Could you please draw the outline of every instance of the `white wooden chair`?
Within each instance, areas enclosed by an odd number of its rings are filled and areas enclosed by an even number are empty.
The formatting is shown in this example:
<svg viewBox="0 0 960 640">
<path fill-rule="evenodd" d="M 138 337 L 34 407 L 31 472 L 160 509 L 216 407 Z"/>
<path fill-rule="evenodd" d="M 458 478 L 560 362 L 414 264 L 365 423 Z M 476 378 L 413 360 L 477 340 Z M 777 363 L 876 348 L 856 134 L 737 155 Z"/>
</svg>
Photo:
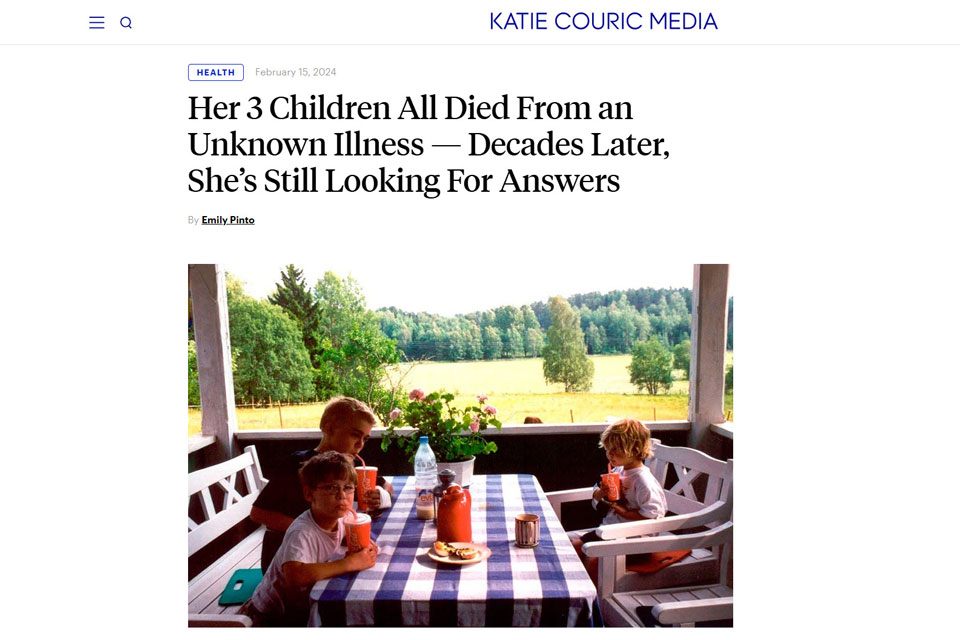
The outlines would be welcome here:
<svg viewBox="0 0 960 640">
<path fill-rule="evenodd" d="M 262 474 L 255 447 L 247 446 L 241 455 L 225 462 L 192 472 L 188 476 L 188 500 L 197 494 L 205 520 L 199 523 L 188 517 L 188 555 L 192 555 L 250 515 L 253 503 L 267 482 Z M 235 569 L 259 567 L 264 527 L 260 527 L 188 583 L 188 626 L 251 626 L 251 618 L 236 613 L 240 606 L 224 607 L 217 603 Z M 221 509 L 217 512 L 210 489 L 217 485 L 223 492 Z M 242 495 L 236 481 L 241 472 L 245 481 L 247 495 Z"/>
<path fill-rule="evenodd" d="M 695 626 L 696 622 L 727 620 L 733 621 L 733 596 L 728 597 L 706 598 L 699 600 L 662 603 L 654 606 L 651 614 L 661 626 Z M 696 594 L 701 592 L 694 591 L 691 593 Z"/>
<path fill-rule="evenodd" d="M 732 519 L 733 493 L 733 460 L 721 461 L 695 449 L 667 446 L 654 439 L 652 457 L 645 462 L 665 491 L 668 513 L 673 514 L 661 519 L 600 526 L 596 532 L 601 539 L 608 540 L 655 534 L 661 534 L 702 527 L 712 527 Z M 625 556 L 603 556 L 600 562 L 600 575 L 610 582 L 607 592 L 658 588 L 691 584 L 698 582 L 720 582 L 720 556 L 717 549 L 678 547 L 674 550 L 693 548 L 693 554 L 652 574 L 647 575 L 626 571 Z M 593 487 L 547 493 L 547 497 L 559 518 L 563 503 L 591 499 Z M 702 484 L 701 478 L 707 479 L 699 497 L 693 483 Z M 676 482 L 667 486 L 670 469 L 676 474 Z"/>
<path fill-rule="evenodd" d="M 599 593 L 604 624 L 610 626 L 692 626 L 697 622 L 733 619 L 733 591 L 727 580 L 733 537 L 733 522 L 727 521 L 704 532 L 692 534 L 667 534 L 654 537 L 622 539 L 587 543 L 582 547 L 586 556 L 601 558 L 600 583 Z M 605 575 L 604 561 L 628 554 L 657 552 L 704 547 L 719 548 L 721 557 L 719 579 L 716 584 L 631 591 L 614 590 L 612 577 L 607 566 Z"/>
</svg>

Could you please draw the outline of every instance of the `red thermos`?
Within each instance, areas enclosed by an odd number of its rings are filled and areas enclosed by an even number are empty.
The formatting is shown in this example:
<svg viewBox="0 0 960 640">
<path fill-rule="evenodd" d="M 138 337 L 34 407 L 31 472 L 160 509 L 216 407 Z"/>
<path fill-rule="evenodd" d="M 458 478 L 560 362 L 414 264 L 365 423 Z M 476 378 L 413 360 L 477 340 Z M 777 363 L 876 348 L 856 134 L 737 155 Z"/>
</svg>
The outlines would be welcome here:
<svg viewBox="0 0 960 640">
<path fill-rule="evenodd" d="M 442 542 L 472 542 L 471 515 L 471 497 L 469 491 L 454 483 L 445 490 L 438 507 L 437 522 L 438 540 Z"/>
</svg>

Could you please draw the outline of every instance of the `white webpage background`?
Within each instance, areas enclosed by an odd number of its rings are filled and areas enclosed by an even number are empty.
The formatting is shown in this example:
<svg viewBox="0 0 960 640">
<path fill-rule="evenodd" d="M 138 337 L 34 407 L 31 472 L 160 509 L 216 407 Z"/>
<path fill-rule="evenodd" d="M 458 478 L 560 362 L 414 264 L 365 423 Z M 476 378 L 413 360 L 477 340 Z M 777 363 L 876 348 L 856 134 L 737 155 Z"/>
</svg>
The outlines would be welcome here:
<svg viewBox="0 0 960 640">
<path fill-rule="evenodd" d="M 931 632 L 945 624 L 947 567 L 916 560 L 890 573 L 890 559 L 914 552 L 893 533 L 917 528 L 916 514 L 932 511 L 913 486 L 953 486 L 907 472 L 907 451 L 928 444 L 951 456 L 956 446 L 949 393 L 956 387 L 954 220 L 958 212 L 958 7 L 946 2 L 569 4 L 564 10 L 712 11 L 721 28 L 714 32 L 492 32 L 490 11 L 560 11 L 558 3 L 360 3 L 330 8 L 314 3 L 165 3 L 147 7 L 105 1 L 6 7 L 2 35 L 4 269 L 8 459 L 9 575 L 22 584 L 14 627 L 145 629 L 149 636 L 184 634 L 183 448 L 186 263 L 274 265 L 319 258 L 337 273 L 395 272 L 395 288 L 477 289 L 478 309 L 504 303 L 495 293 L 518 278 L 541 280 L 544 295 L 643 285 L 644 265 L 729 262 L 737 296 L 737 633 L 760 637 L 772 630 L 791 638 L 825 628 Z M 344 171 L 401 166 L 408 172 L 437 172 L 456 166 L 488 173 L 618 173 L 618 193 L 444 194 L 432 201 L 417 194 L 189 194 L 187 172 L 209 164 L 229 172 L 240 159 L 191 157 L 186 132 L 208 130 L 262 136 L 318 135 L 321 130 L 359 129 L 370 136 L 423 137 L 426 144 L 460 142 L 470 130 L 506 137 L 539 137 L 545 134 L 664 137 L 671 158 L 468 158 L 463 150 L 428 148 L 421 158 L 326 158 L 317 163 Z M 188 95 L 210 95 L 225 101 L 287 94 L 324 93 L 397 104 L 407 95 L 535 96 L 545 100 L 630 101 L 633 121 L 488 121 L 190 122 Z M 212 62 L 245 64 L 243 83 L 188 83 L 186 65 Z M 258 79 L 254 68 L 336 66 L 336 77 L 316 79 Z M 197 227 L 186 222 L 193 215 L 254 215 L 255 227 Z M 87 30 L 87 16 L 130 13 L 134 29 Z M 299 164 L 289 159 L 242 159 L 251 170 Z M 69 598 L 53 596 L 54 585 L 82 573 Z M 890 490 L 891 469 L 906 482 Z"/>
</svg>

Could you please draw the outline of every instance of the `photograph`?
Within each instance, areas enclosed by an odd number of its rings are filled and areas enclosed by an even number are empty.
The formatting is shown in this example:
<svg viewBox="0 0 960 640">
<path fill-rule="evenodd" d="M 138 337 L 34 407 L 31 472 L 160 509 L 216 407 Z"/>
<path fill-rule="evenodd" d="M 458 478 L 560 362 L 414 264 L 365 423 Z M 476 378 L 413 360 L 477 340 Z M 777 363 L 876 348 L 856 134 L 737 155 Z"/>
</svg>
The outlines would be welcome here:
<svg viewBox="0 0 960 640">
<path fill-rule="evenodd" d="M 390 286 L 396 273 L 369 273 L 370 300 L 353 274 L 322 273 L 303 262 L 268 267 L 240 264 L 188 264 L 189 622 L 191 626 L 469 626 L 474 627 L 733 626 L 733 306 L 729 264 L 701 264 L 659 268 L 671 286 L 611 288 L 552 296 L 546 281 L 515 279 L 513 286 L 497 287 L 486 308 L 476 308 L 476 295 L 409 292 Z M 602 287 L 603 269 L 591 272 Z"/>
</svg>

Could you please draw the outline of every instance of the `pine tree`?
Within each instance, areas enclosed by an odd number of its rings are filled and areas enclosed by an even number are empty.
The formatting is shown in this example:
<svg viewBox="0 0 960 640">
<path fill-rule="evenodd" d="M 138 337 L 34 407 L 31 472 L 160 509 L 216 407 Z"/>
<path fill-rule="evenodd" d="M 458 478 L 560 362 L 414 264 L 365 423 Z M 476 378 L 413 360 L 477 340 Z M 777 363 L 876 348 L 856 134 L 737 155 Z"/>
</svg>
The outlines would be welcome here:
<svg viewBox="0 0 960 640">
<path fill-rule="evenodd" d="M 289 264 L 281 275 L 281 282 L 276 284 L 276 291 L 268 296 L 268 301 L 283 308 L 298 324 L 303 336 L 303 342 L 314 366 L 319 355 L 317 332 L 320 316 L 319 307 L 306 283 L 301 270 L 296 268 L 294 264 Z"/>
</svg>

